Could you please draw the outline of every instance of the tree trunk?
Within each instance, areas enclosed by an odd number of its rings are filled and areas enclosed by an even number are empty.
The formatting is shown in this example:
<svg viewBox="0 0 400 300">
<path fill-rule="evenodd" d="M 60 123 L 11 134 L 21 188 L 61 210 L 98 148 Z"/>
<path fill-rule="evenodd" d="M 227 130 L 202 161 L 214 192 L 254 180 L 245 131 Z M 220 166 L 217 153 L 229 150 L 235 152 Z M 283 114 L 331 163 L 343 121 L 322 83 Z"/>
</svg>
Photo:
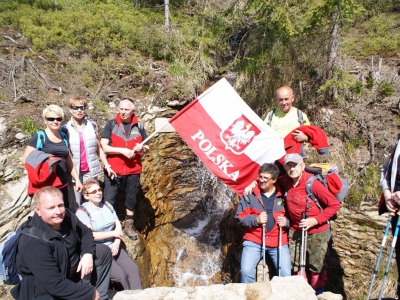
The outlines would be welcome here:
<svg viewBox="0 0 400 300">
<path fill-rule="evenodd" d="M 165 31 L 168 32 L 169 30 L 169 0 L 164 0 L 165 6 Z"/>
<path fill-rule="evenodd" d="M 334 23 L 332 29 L 331 28 L 329 47 L 329 53 L 328 60 L 326 68 L 326 76 L 325 80 L 329 80 L 333 78 L 333 70 L 335 63 L 337 55 L 337 53 L 339 45 L 339 27 L 338 20 L 339 16 L 338 12 L 335 12 L 332 19 Z M 333 99 L 337 99 L 338 95 L 337 89 L 335 88 L 334 87 L 332 93 Z"/>
</svg>

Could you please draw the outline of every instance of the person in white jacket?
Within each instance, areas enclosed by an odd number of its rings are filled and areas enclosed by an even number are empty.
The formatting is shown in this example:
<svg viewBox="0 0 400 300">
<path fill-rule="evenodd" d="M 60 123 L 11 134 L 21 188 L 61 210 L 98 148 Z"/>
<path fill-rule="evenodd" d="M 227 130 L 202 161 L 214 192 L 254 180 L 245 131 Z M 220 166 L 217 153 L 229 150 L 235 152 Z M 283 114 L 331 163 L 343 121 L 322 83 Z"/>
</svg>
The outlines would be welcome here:
<svg viewBox="0 0 400 300">
<path fill-rule="evenodd" d="M 70 145 L 70 149 L 73 161 L 81 182 L 91 178 L 97 179 L 99 175 L 103 172 L 100 161 L 103 163 L 109 177 L 115 176 L 115 172 L 111 168 L 107 161 L 106 156 L 100 145 L 97 129 L 97 125 L 94 121 L 87 119 L 86 113 L 87 103 L 86 99 L 82 97 L 72 97 L 68 102 L 69 110 L 72 116 L 70 121 L 63 126 L 62 130 L 68 134 Z M 82 198 L 81 193 L 76 191 L 75 186 L 75 181 L 68 185 L 70 189 L 69 196 L 70 211 L 75 212 L 82 202 Z"/>
</svg>

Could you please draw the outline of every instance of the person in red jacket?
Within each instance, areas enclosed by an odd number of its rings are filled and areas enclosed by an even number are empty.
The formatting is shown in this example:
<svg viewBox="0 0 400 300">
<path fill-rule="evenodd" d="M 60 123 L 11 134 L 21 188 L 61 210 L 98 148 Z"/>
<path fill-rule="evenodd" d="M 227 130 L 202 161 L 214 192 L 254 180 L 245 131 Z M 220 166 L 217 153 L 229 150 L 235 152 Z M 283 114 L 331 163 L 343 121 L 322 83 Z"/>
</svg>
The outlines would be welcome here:
<svg viewBox="0 0 400 300">
<path fill-rule="evenodd" d="M 284 209 L 282 195 L 275 185 L 279 175 L 279 170 L 275 164 L 265 163 L 260 167 L 257 179 L 257 184 L 250 195 L 242 197 L 238 205 L 235 217 L 239 224 L 243 226 L 245 230 L 241 263 L 241 283 L 251 283 L 255 281 L 255 268 L 263 254 L 262 230 L 265 230 L 265 250 L 273 261 L 276 271 L 280 268 L 281 272 L 281 276 L 291 276 L 291 268 L 290 255 L 288 245 L 288 238 L 287 229 L 283 228 L 282 233 L 282 248 L 279 252 L 279 226 L 282 227 L 288 227 L 287 220 L 283 217 L 284 213 Z M 280 260 L 281 266 L 277 265 Z M 281 259 L 278 258 L 281 253 Z"/>
<path fill-rule="evenodd" d="M 288 173 L 279 179 L 280 186 L 284 188 L 286 192 L 286 215 L 290 220 L 290 251 L 292 256 L 293 272 L 299 274 L 300 259 L 299 257 L 302 231 L 303 227 L 308 232 L 307 243 L 307 254 L 306 268 L 310 276 L 310 284 L 318 295 L 323 292 L 327 279 L 325 262 L 328 246 L 328 220 L 336 214 L 340 207 L 340 203 L 326 187 L 319 180 L 313 181 L 312 190 L 321 205 L 322 209 L 321 211 L 314 201 L 307 196 L 306 188 L 306 184 L 309 178 L 314 175 L 304 171 L 305 165 L 302 157 L 298 154 L 286 154 L 284 161 L 284 169 Z M 302 212 L 305 212 L 308 218 L 302 219 Z"/>
<path fill-rule="evenodd" d="M 126 197 L 125 203 L 126 211 L 126 218 L 124 230 L 129 237 L 134 240 L 138 238 L 133 225 L 133 217 L 140 185 L 140 175 L 142 171 L 141 158 L 142 154 L 149 151 L 149 146 L 145 144 L 141 144 L 147 137 L 143 124 L 139 122 L 135 114 L 135 105 L 130 99 L 126 98 L 119 103 L 119 112 L 114 120 L 110 120 L 106 125 L 102 133 L 101 141 L 101 145 L 107 156 L 108 164 L 105 169 L 111 167 L 117 175 L 109 177 L 106 173 L 104 179 L 105 188 L 104 193 L 105 201 L 109 202 L 114 207 L 118 190 L 124 179 L 126 179 L 126 189 L 125 187 Z"/>
</svg>

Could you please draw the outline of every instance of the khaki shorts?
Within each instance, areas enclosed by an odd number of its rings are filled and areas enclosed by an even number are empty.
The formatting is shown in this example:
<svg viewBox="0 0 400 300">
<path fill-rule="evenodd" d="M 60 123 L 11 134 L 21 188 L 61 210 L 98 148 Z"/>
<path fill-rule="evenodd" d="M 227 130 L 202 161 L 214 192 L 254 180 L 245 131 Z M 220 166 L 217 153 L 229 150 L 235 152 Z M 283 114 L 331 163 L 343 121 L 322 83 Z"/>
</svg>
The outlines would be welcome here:
<svg viewBox="0 0 400 300">
<path fill-rule="evenodd" d="M 306 268 L 314 273 L 321 273 L 322 270 L 326 269 L 325 261 L 327 257 L 328 242 L 327 239 L 327 231 L 316 233 L 307 235 L 307 241 Z M 292 273 L 297 273 L 300 269 L 301 234 L 301 232 L 295 232 L 291 230 L 289 233 L 290 237 L 290 241 L 289 241 L 291 257 L 292 265 Z"/>
</svg>

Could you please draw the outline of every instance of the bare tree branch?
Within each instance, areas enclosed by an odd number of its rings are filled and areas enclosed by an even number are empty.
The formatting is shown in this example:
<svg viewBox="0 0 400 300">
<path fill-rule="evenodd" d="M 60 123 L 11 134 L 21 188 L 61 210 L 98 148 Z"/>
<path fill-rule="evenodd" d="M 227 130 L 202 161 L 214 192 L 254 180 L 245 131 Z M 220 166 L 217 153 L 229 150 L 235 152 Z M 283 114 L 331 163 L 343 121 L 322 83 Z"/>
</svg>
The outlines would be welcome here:
<svg viewBox="0 0 400 300">
<path fill-rule="evenodd" d="M 41 78 L 44 80 L 48 87 L 50 87 L 50 88 L 59 92 L 62 93 L 62 91 L 61 87 L 59 87 L 51 86 L 45 78 L 38 70 L 34 65 L 31 59 L 30 62 L 30 63 L 33 68 L 40 77 Z"/>
<path fill-rule="evenodd" d="M 2 36 L 2 37 L 7 40 L 12 41 L 10 42 L 16 43 L 16 41 L 10 37 L 5 35 Z"/>
<path fill-rule="evenodd" d="M 95 98 L 101 90 L 103 88 L 104 84 L 104 79 L 105 73 L 103 73 L 100 83 L 99 87 L 98 88 L 93 97 L 94 100 Z"/>
</svg>

